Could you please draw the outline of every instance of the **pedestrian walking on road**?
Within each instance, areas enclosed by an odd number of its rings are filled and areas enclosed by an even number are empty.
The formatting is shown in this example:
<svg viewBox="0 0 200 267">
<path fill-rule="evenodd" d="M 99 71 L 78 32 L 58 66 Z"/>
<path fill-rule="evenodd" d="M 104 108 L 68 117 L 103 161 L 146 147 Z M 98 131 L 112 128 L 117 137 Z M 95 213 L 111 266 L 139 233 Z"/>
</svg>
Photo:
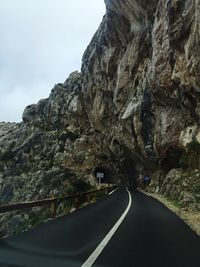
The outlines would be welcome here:
<svg viewBox="0 0 200 267">
<path fill-rule="evenodd" d="M 149 176 L 145 175 L 143 179 L 145 189 L 150 183 L 150 181 L 151 181 Z"/>
</svg>

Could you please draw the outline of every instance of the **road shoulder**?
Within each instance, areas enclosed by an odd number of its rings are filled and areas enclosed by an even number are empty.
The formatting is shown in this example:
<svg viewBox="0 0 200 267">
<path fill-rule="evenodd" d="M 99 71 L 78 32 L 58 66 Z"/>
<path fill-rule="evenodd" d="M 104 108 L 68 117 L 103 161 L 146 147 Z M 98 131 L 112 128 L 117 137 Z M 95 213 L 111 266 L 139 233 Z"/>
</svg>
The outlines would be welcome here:
<svg viewBox="0 0 200 267">
<path fill-rule="evenodd" d="M 194 231 L 200 236 L 200 213 L 198 212 L 193 211 L 187 208 L 182 208 L 177 205 L 171 200 L 170 200 L 158 193 L 150 193 L 145 191 L 141 191 L 144 193 L 158 200 L 159 201 L 172 211 L 178 216 Z"/>
</svg>

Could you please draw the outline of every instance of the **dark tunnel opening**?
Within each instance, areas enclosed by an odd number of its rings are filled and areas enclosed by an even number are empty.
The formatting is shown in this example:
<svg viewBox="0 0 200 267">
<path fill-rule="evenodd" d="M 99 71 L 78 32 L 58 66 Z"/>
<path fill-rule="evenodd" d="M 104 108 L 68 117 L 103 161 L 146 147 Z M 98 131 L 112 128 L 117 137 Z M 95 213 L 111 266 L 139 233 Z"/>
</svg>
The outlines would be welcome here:
<svg viewBox="0 0 200 267">
<path fill-rule="evenodd" d="M 136 189 L 138 185 L 138 180 L 137 182 L 138 174 L 136 169 L 136 165 L 134 161 L 130 158 L 125 158 L 122 164 L 122 166 L 121 171 L 124 177 L 124 178 L 122 182 L 127 185 L 130 186 L 131 189 Z"/>
<path fill-rule="evenodd" d="M 98 166 L 94 169 L 93 174 L 94 176 L 97 181 L 97 182 L 102 183 L 112 183 L 112 172 L 108 167 L 102 166 Z"/>
</svg>

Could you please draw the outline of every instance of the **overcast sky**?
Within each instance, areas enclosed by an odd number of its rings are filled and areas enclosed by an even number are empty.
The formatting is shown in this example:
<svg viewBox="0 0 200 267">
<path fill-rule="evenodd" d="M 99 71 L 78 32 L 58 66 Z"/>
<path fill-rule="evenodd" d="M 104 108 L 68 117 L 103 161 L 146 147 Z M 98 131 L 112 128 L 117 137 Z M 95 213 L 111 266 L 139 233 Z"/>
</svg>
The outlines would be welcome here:
<svg viewBox="0 0 200 267">
<path fill-rule="evenodd" d="M 33 103 L 37 103 L 40 98 L 47 98 L 54 84 L 65 81 L 70 72 L 80 69 L 82 55 L 99 25 L 105 12 L 104 0 L 0 0 L 0 121 L 21 121 L 22 112 L 26 106 Z"/>
</svg>

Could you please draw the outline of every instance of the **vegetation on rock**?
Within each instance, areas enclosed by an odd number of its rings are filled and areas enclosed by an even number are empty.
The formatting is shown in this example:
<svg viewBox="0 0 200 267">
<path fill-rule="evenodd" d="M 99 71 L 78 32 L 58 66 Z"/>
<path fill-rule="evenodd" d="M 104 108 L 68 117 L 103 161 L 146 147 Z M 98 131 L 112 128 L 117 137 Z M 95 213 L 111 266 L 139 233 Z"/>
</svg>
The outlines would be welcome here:
<svg viewBox="0 0 200 267">
<path fill-rule="evenodd" d="M 200 143 L 195 139 L 194 139 L 189 143 L 187 144 L 186 149 L 182 156 L 180 160 L 180 165 L 183 169 L 188 170 L 200 169 Z"/>
</svg>

